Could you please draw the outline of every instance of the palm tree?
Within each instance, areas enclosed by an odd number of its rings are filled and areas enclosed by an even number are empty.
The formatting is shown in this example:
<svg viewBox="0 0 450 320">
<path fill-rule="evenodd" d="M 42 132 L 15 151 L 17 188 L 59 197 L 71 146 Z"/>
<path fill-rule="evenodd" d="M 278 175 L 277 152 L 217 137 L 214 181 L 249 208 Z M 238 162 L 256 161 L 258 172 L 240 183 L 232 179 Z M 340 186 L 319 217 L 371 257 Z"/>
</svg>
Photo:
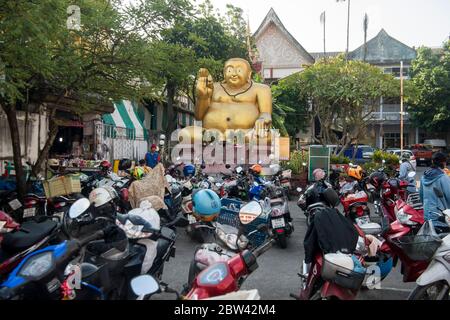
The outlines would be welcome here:
<svg viewBox="0 0 450 320">
<path fill-rule="evenodd" d="M 367 13 L 365 13 L 363 21 L 364 39 L 364 56 L 363 60 L 364 62 L 366 61 L 367 51 L 367 35 L 368 25 L 369 21 Z"/>
</svg>

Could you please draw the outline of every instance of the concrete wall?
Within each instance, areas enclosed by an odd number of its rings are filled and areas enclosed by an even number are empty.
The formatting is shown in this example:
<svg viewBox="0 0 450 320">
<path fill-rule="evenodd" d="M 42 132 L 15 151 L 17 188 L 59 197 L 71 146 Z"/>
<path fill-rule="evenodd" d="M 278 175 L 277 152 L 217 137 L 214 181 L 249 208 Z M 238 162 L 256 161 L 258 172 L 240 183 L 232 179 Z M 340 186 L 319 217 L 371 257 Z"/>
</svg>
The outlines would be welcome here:
<svg viewBox="0 0 450 320">
<path fill-rule="evenodd" d="M 33 163 L 37 160 L 39 150 L 44 147 L 48 134 L 48 121 L 46 113 L 44 113 L 40 116 L 37 114 L 29 114 L 28 122 L 25 125 L 25 112 L 18 110 L 17 115 L 21 145 L 21 151 L 25 161 L 29 161 Z M 9 125 L 5 114 L 0 109 L 0 160 L 12 160 L 13 154 L 12 144 L 11 142 Z M 27 131 L 27 142 L 25 146 L 25 126 Z M 39 118 L 40 120 L 40 134 L 39 131 Z"/>
</svg>

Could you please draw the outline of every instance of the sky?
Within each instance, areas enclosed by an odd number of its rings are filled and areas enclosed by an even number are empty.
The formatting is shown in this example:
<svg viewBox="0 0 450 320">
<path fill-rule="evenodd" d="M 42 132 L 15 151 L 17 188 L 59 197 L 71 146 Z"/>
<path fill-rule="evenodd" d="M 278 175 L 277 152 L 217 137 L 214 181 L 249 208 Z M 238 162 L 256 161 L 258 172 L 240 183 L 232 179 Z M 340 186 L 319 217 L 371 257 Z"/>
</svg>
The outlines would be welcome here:
<svg viewBox="0 0 450 320">
<path fill-rule="evenodd" d="M 349 50 L 351 51 L 363 44 L 363 17 L 366 12 L 369 18 L 368 35 L 368 40 L 372 38 L 383 28 L 393 37 L 411 47 L 427 46 L 432 47 L 440 47 L 445 40 L 450 36 L 450 0 L 350 0 L 350 25 Z M 215 7 L 224 13 L 226 4 L 230 3 L 243 9 L 245 17 L 249 17 L 251 32 L 255 32 L 272 6 L 286 28 L 308 52 L 323 52 L 323 27 L 320 21 L 320 14 L 326 10 L 326 51 L 345 51 L 347 39 L 347 18 L 348 0 L 338 2 L 334 0 L 210 0 Z"/>
</svg>

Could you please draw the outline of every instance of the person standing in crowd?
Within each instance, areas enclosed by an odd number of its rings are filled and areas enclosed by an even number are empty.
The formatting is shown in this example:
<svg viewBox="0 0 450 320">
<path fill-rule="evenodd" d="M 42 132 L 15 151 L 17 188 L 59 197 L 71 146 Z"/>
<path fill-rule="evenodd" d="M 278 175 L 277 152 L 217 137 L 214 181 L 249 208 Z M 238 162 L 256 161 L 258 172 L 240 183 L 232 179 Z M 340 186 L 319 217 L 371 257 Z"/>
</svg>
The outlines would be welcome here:
<svg viewBox="0 0 450 320">
<path fill-rule="evenodd" d="M 400 166 L 399 179 L 408 182 L 408 184 L 407 191 L 411 193 L 417 192 L 415 181 L 415 179 L 408 176 L 409 173 L 415 171 L 413 166 L 410 162 L 410 154 L 406 152 L 402 154 L 401 158 L 401 162 L 402 162 Z"/>
<path fill-rule="evenodd" d="M 438 152 L 433 155 L 432 160 L 432 165 L 430 169 L 426 171 L 421 179 L 420 190 L 420 195 L 424 208 L 424 216 L 425 220 L 431 220 L 435 228 L 445 230 L 448 228 L 447 224 L 442 221 L 438 221 L 441 215 L 440 210 L 450 209 L 450 177 L 443 172 L 447 165 L 447 157 L 444 153 Z M 441 191 L 444 197 L 440 197 L 436 194 L 435 189 Z"/>
<path fill-rule="evenodd" d="M 151 151 L 146 153 L 145 159 L 147 166 L 148 166 L 153 169 L 161 160 L 161 157 L 158 151 L 156 151 L 157 147 L 156 144 L 152 144 L 151 149 Z"/>
<path fill-rule="evenodd" d="M 144 159 L 140 159 L 142 160 L 139 160 L 139 166 L 143 169 L 145 174 L 148 174 L 151 170 L 151 168 L 150 167 L 146 165 L 146 161 Z"/>
</svg>

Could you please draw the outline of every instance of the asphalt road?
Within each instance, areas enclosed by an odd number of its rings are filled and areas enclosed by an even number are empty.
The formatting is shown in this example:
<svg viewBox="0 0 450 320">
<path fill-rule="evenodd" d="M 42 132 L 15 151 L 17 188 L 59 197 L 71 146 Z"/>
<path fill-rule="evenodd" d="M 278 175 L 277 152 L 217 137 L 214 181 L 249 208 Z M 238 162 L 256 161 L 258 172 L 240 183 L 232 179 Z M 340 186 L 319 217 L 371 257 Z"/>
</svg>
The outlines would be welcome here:
<svg viewBox="0 0 450 320">
<path fill-rule="evenodd" d="M 259 267 L 247 280 L 242 289 L 258 289 L 261 299 L 274 300 L 290 300 L 289 294 L 292 293 L 298 294 L 300 283 L 297 273 L 301 271 L 301 262 L 304 256 L 303 241 L 306 230 L 306 220 L 301 210 L 297 207 L 295 202 L 291 202 L 290 205 L 291 214 L 294 220 L 295 231 L 289 240 L 287 249 L 282 249 L 275 245 L 270 250 L 260 257 L 258 261 Z M 166 264 L 163 276 L 163 280 L 175 289 L 180 290 L 187 281 L 189 266 L 194 254 L 195 248 L 198 244 L 194 242 L 187 237 L 184 230 L 180 229 L 176 245 L 177 249 L 175 259 L 172 259 Z M 381 284 L 381 289 L 364 290 L 359 293 L 357 299 L 366 300 L 394 300 L 405 299 L 414 287 L 414 283 L 403 283 L 400 271 L 400 264 L 398 264 Z M 420 166 L 417 170 L 416 180 L 419 180 L 426 168 Z M 173 296 L 165 294 L 154 298 L 159 299 L 173 299 Z"/>
</svg>

